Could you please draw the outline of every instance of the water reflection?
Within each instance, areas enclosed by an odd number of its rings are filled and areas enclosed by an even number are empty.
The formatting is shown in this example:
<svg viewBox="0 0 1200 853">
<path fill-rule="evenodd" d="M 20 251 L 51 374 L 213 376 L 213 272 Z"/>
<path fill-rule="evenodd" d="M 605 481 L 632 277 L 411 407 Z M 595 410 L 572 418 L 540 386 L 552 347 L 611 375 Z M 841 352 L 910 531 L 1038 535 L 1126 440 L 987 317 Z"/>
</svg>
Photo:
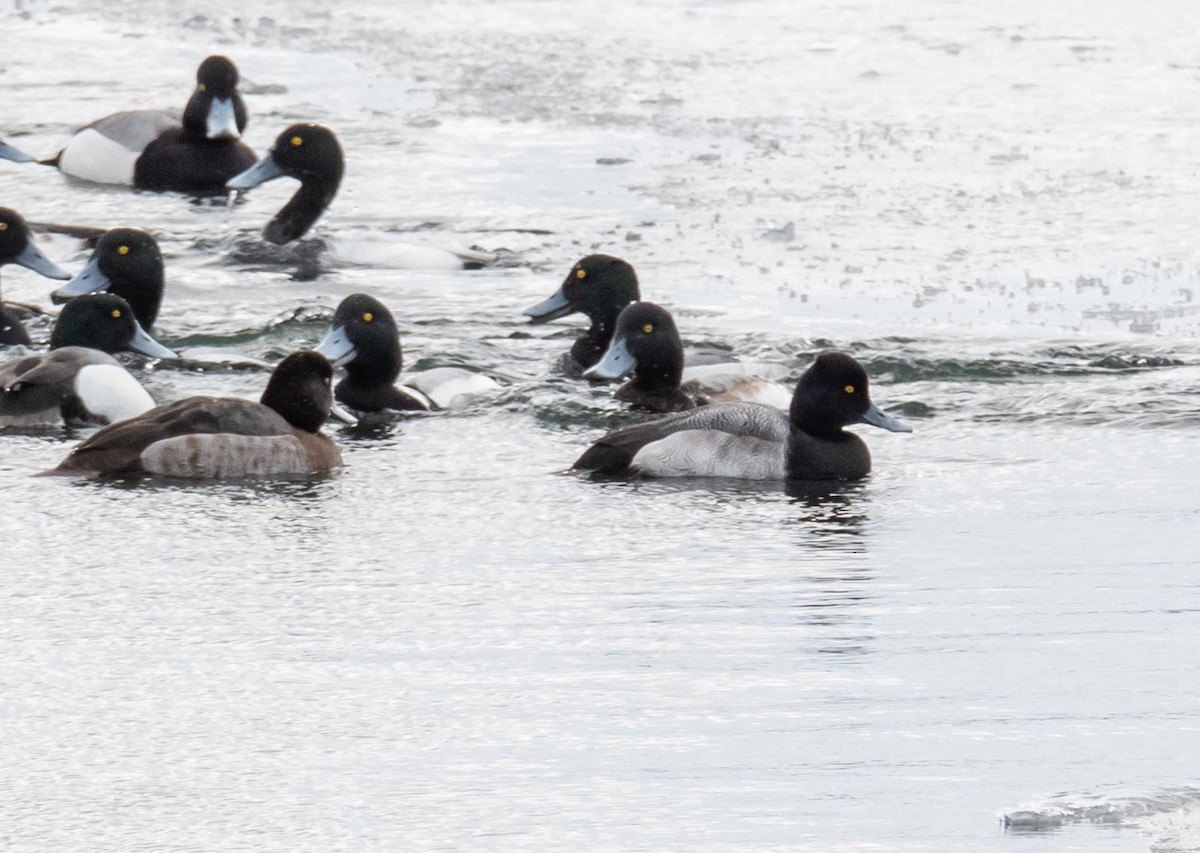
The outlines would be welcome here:
<svg viewBox="0 0 1200 853">
<path fill-rule="evenodd" d="M 795 607 L 797 621 L 818 631 L 813 653 L 859 657 L 872 651 L 877 635 L 870 631 L 867 612 L 878 596 L 869 590 L 874 577 L 870 567 L 864 531 L 867 522 L 870 493 L 864 482 L 810 481 L 788 481 L 784 488 L 791 509 L 800 511 L 786 521 L 796 534 L 794 542 L 806 552 L 795 582 Z"/>
<path fill-rule="evenodd" d="M 324 500 L 330 495 L 332 482 L 339 476 L 336 470 L 306 475 L 277 475 L 270 478 L 247 478 L 231 480 L 198 480 L 143 474 L 120 477 L 70 477 L 69 481 L 72 488 L 96 491 L 133 491 L 150 494 L 174 495 L 191 493 L 222 496 L 233 502 L 259 503 L 265 498 L 284 498 L 289 500 L 306 501 Z"/>
<path fill-rule="evenodd" d="M 847 553 L 864 553 L 862 534 L 868 519 L 868 506 L 869 494 L 864 481 L 853 482 L 829 481 L 787 481 L 783 486 L 792 506 L 800 512 L 787 523 L 802 526 L 800 544 L 810 547 L 843 551 Z"/>
</svg>

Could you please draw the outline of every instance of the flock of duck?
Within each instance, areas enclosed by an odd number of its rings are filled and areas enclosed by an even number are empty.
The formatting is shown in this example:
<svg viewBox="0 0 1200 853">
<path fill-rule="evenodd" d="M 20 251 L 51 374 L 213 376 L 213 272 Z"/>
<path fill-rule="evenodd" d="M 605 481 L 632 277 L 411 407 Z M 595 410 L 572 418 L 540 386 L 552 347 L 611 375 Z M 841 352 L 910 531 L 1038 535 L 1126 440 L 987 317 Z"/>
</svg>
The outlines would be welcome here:
<svg viewBox="0 0 1200 853">
<path fill-rule="evenodd" d="M 53 325 L 48 351 L 17 356 L 0 364 L 0 428 L 57 423 L 102 426 L 73 449 L 53 472 L 206 478 L 315 473 L 342 465 L 339 447 L 320 429 L 331 416 L 352 424 L 357 417 L 415 410 L 433 411 L 499 386 L 493 379 L 462 368 L 440 368 L 404 375 L 398 327 L 388 307 L 369 294 L 349 295 L 337 308 L 329 332 L 316 348 L 288 354 L 275 368 L 259 401 L 198 395 L 159 406 L 113 354 L 128 350 L 157 360 L 179 357 L 151 336 L 163 293 L 163 260 L 153 235 L 134 228 L 103 231 L 84 270 L 72 277 L 41 253 L 25 220 L 14 210 L 0 207 L 0 265 L 14 263 L 65 283 L 51 297 L 64 305 Z M 611 432 L 595 441 L 574 463 L 574 470 L 655 476 L 715 476 L 760 479 L 858 479 L 870 473 L 871 459 L 864 441 L 844 427 L 862 422 L 893 431 L 911 431 L 871 403 L 867 373 L 853 357 L 836 351 L 819 354 L 791 391 L 773 381 L 771 368 L 685 354 L 674 320 L 665 308 L 642 300 L 634 267 L 620 258 L 596 253 L 575 262 L 555 294 L 524 312 L 533 324 L 581 313 L 592 323 L 558 365 L 565 374 L 593 381 L 628 379 L 614 397 L 658 416 Z M 241 139 L 247 120 L 235 66 L 227 57 L 211 56 L 199 65 L 196 87 L 181 115 L 144 109 L 117 113 L 83 127 L 53 159 L 39 161 L 0 139 L 0 159 L 53 166 L 75 179 L 152 191 L 203 193 L 243 192 L 282 175 L 299 180 L 299 189 L 261 232 L 264 240 L 281 245 L 302 237 L 334 199 L 345 169 L 342 149 L 336 135 L 320 125 L 296 124 L 283 131 L 261 159 Z M 32 348 L 20 305 L 0 302 L 0 345 Z M 452 253 L 458 267 L 489 261 L 486 252 Z M 336 368 L 346 375 L 333 386 Z"/>
</svg>

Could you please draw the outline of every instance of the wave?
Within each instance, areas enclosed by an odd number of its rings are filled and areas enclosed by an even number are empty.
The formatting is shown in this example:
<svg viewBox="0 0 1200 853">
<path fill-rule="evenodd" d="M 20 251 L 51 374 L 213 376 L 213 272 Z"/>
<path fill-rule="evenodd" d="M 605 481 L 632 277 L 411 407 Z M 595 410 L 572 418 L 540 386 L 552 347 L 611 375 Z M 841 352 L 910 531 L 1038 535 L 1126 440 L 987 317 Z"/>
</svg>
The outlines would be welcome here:
<svg viewBox="0 0 1200 853">
<path fill-rule="evenodd" d="M 1200 850 L 1200 786 L 1182 786 L 1162 789 L 1148 794 L 1056 794 L 1045 801 L 1005 813 L 1001 818 L 1006 831 L 1019 834 L 1053 832 L 1071 824 L 1090 824 L 1137 830 L 1150 838 L 1149 850 L 1153 853 L 1187 853 Z"/>
</svg>

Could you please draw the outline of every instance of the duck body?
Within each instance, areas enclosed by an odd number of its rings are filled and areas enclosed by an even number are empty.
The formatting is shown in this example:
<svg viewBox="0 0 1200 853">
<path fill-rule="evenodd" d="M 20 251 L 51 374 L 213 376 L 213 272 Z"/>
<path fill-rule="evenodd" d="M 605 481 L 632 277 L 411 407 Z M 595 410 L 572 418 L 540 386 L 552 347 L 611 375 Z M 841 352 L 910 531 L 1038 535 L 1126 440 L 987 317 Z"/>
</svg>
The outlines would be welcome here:
<svg viewBox="0 0 1200 853">
<path fill-rule="evenodd" d="M 0 365 L 0 426 L 35 426 L 64 422 L 70 425 L 104 425 L 138 415 L 154 407 L 154 401 L 137 380 L 112 356 L 97 350 L 81 347 L 65 347 L 49 353 L 22 357 Z"/>
<path fill-rule="evenodd" d="M 230 398 L 192 397 L 153 409 L 137 417 L 108 426 L 78 445 L 56 469 L 54 473 L 90 473 L 122 476 L 148 474 L 199 479 L 220 479 L 250 476 L 308 474 L 329 470 L 342 464 L 337 444 L 318 430 L 333 408 L 330 387 L 332 368 L 324 358 L 310 351 L 290 354 L 275 369 L 260 402 Z"/>
<path fill-rule="evenodd" d="M 51 351 L 19 357 L 0 364 L 0 427 L 48 425 L 64 422 L 70 425 L 104 425 L 139 415 L 156 405 L 150 395 L 111 353 L 126 350 L 157 358 L 175 358 L 177 354 L 155 341 L 139 327 L 127 302 L 109 294 L 99 294 L 78 298 L 62 311 L 51 334 Z"/>
<path fill-rule="evenodd" d="M 340 141 L 328 127 L 300 122 L 287 128 L 279 134 L 266 155 L 242 172 L 230 178 L 225 185 L 228 190 L 242 192 L 284 176 L 301 182 L 299 188 L 262 230 L 262 237 L 268 243 L 282 246 L 302 240 L 336 197 L 344 174 L 345 160 Z M 340 239 L 327 245 L 322 240 L 316 250 L 340 262 L 396 268 L 451 271 L 514 264 L 514 254 L 505 250 L 490 251 L 474 247 L 443 247 L 422 245 L 385 239 Z"/>
<path fill-rule="evenodd" d="M 663 477 L 723 477 L 760 480 L 851 480 L 864 478 L 871 470 L 870 452 L 860 437 L 842 428 L 853 423 L 868 423 L 892 431 L 911 431 L 907 426 L 883 413 L 869 399 L 866 372 L 854 359 L 840 352 L 821 354 L 799 381 L 788 411 L 756 403 L 730 403 L 705 406 L 614 431 L 593 444 L 575 463 L 574 468 L 610 474 L 629 473 Z"/>
<path fill-rule="evenodd" d="M 456 402 L 500 387 L 489 377 L 459 367 L 443 367 L 401 375 L 403 359 L 397 323 L 390 310 L 377 299 L 367 294 L 353 294 L 342 301 L 336 310 L 331 328 L 316 350 L 338 366 L 344 367 L 348 375 L 336 386 L 335 395 L 338 402 L 360 413 L 430 411 L 453 406 Z"/>
<path fill-rule="evenodd" d="M 699 406 L 735 402 L 755 402 L 784 409 L 791 404 L 792 393 L 781 385 L 753 373 L 763 367 L 731 363 L 685 367 L 683 346 L 671 313 L 657 304 L 647 302 L 633 302 L 624 308 L 618 317 L 614 334 L 602 358 L 582 373 L 584 377 L 618 379 L 632 372 L 633 378 L 613 393 L 616 399 L 659 413 L 685 411 Z M 785 372 L 780 366 L 772 366 L 777 374 Z"/>
<path fill-rule="evenodd" d="M 238 74 L 236 67 L 226 56 L 209 56 L 197 69 L 197 85 L 181 116 L 164 110 L 135 110 L 119 112 L 100 119 L 82 128 L 52 162 L 66 175 L 93 183 L 123 185 L 145 190 L 201 193 L 222 192 L 226 181 L 256 162 L 257 156 L 240 138 L 247 122 L 246 108 L 237 90 Z"/>
</svg>

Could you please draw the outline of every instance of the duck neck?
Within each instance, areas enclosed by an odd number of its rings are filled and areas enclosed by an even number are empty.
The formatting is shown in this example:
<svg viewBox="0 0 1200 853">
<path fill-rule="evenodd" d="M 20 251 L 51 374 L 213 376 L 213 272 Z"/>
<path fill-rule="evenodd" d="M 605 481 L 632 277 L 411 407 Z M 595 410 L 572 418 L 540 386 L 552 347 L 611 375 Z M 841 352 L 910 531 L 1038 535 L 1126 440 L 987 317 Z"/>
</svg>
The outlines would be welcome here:
<svg viewBox="0 0 1200 853">
<path fill-rule="evenodd" d="M 281 245 L 299 238 L 304 235 L 320 216 L 335 196 L 340 184 L 341 170 L 334 176 L 311 174 L 304 176 L 301 186 L 288 202 L 276 215 L 264 230 L 264 237 L 269 241 Z"/>
<path fill-rule="evenodd" d="M 793 424 L 791 428 L 787 444 L 785 465 L 788 479 L 799 480 L 851 480 L 864 478 L 871 470 L 871 457 L 865 442 L 855 434 L 838 429 L 834 437 L 818 436 L 799 429 Z"/>
<path fill-rule="evenodd" d="M 649 357 L 639 357 L 631 383 L 632 387 L 641 391 L 656 392 L 673 391 L 680 387 L 683 368 L 682 353 L 670 352 L 656 354 Z"/>
<path fill-rule="evenodd" d="M 347 376 L 346 381 L 352 385 L 364 386 L 393 385 L 402 370 L 403 358 L 398 341 L 395 350 L 386 352 L 360 352 L 356 358 L 345 366 Z"/>
<path fill-rule="evenodd" d="M 593 324 L 588 330 L 572 347 L 571 354 L 575 361 L 584 368 L 590 367 L 599 361 L 607 349 L 613 335 L 615 327 L 615 318 L 593 318 Z"/>
</svg>

